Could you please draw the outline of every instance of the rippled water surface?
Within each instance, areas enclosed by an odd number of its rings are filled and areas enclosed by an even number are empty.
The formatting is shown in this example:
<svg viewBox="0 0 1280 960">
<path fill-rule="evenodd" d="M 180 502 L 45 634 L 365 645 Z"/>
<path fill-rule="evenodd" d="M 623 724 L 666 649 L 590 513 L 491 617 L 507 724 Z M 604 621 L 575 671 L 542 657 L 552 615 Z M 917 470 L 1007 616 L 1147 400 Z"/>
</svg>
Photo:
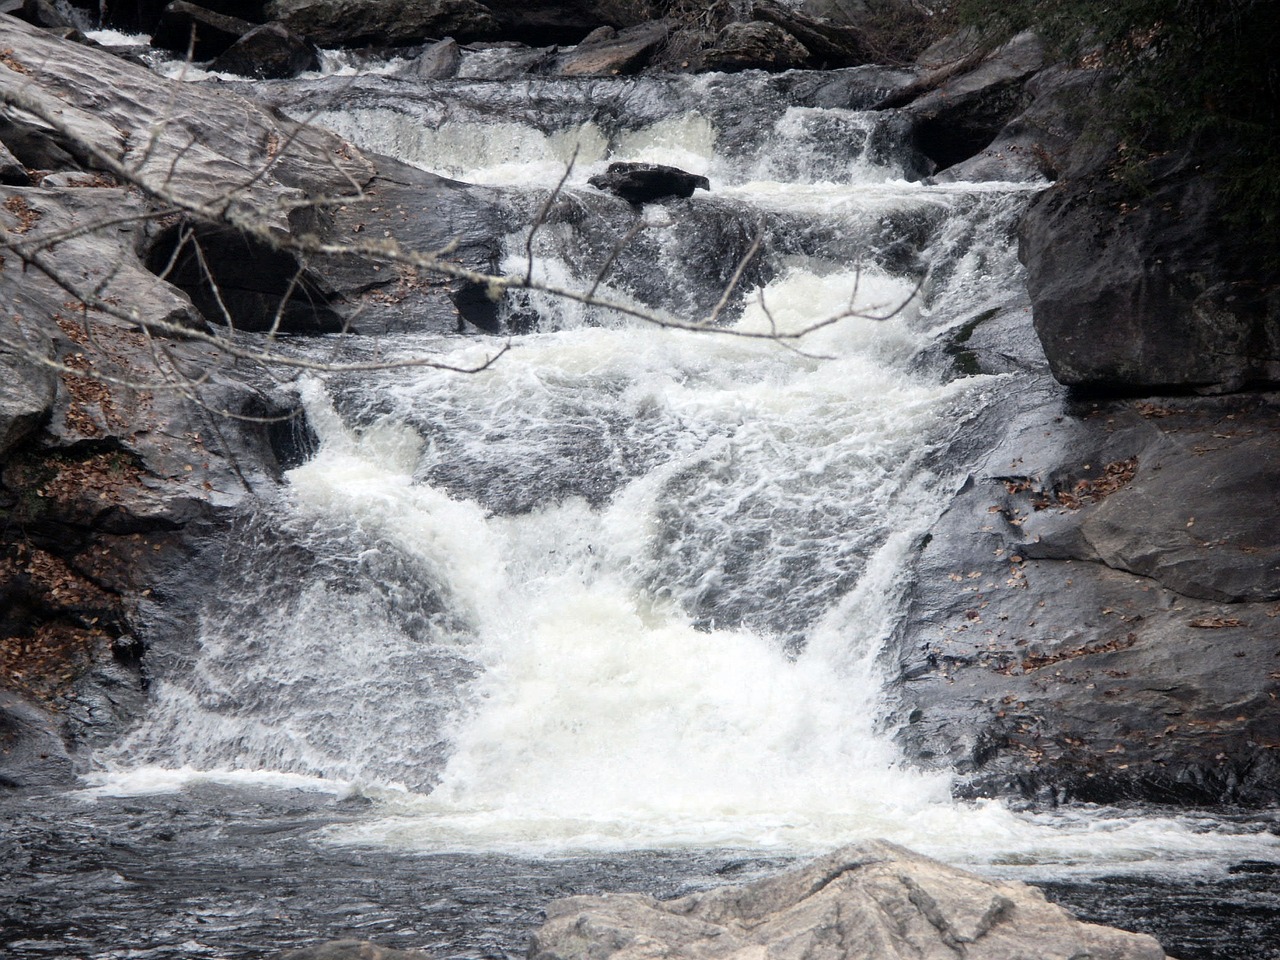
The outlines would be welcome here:
<svg viewBox="0 0 1280 960">
<path fill-rule="evenodd" d="M 639 851 L 566 857 L 412 852 L 381 847 L 339 845 L 326 838 L 327 830 L 357 824 L 372 813 L 368 799 L 281 787 L 259 788 L 206 782 L 172 793 L 133 797 L 10 797 L 0 800 L 0 955 L 15 960 L 139 958 L 253 958 L 312 942 L 351 937 L 453 957 L 521 957 L 548 901 L 573 894 L 628 890 L 668 898 L 710 886 L 755 879 L 795 862 L 792 857 L 734 850 Z M 1052 898 L 1087 919 L 1154 934 L 1180 960 L 1270 960 L 1280 956 L 1280 880 L 1276 862 L 1246 860 L 1157 877 L 1144 873 L 1089 874 L 1043 867 L 984 866 L 987 874 L 1035 879 Z M 1276 832 L 1280 825 L 1242 818 L 1242 826 Z"/>
</svg>

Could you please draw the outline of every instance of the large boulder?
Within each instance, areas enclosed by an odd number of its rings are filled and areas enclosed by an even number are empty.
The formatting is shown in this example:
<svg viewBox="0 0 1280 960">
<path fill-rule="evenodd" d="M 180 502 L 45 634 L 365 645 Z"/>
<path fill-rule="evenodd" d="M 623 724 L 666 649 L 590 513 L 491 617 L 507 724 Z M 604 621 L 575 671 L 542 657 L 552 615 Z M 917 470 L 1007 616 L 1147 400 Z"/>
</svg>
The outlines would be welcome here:
<svg viewBox="0 0 1280 960">
<path fill-rule="evenodd" d="M 322 47 L 383 46 L 405 46 L 450 36 L 462 41 L 492 38 L 499 32 L 499 23 L 488 8 L 475 0 L 413 0 L 391 3 L 380 0 L 269 0 L 263 13 L 270 19 L 278 21 Z"/>
<path fill-rule="evenodd" d="M 1280 298 L 1275 291 L 1275 270 L 1247 232 L 1225 217 L 1221 187 L 1205 174 L 1214 167 L 1212 151 L 1192 145 L 1155 157 L 1131 173 L 1147 180 L 1141 189 L 1134 189 L 1119 154 L 1074 170 L 1031 203 L 1020 228 L 1020 256 L 1026 265 L 1037 329 L 1055 377 L 1064 384 L 1098 393 L 1185 391 L 1220 392 L 1280 382 Z"/>
<path fill-rule="evenodd" d="M 572 897 L 548 905 L 546 922 L 532 937 L 529 960 L 645 960 L 658 956 L 674 960 L 713 960 L 753 956 L 834 960 L 895 960 L 965 957 L 969 960 L 1077 960 L 1084 957 L 1112 960 L 1163 960 L 1165 953 L 1152 937 L 1080 922 L 1027 885 L 994 881 L 951 867 L 883 841 L 871 841 L 841 849 L 798 869 L 738 887 L 723 887 L 664 902 L 639 894 Z"/>
<path fill-rule="evenodd" d="M 615 162 L 610 164 L 606 173 L 590 177 L 588 182 L 598 189 L 613 193 L 635 205 L 671 198 L 690 198 L 696 189 L 710 190 L 710 183 L 706 177 L 689 173 L 678 168 L 665 165 L 630 162 Z"/>
<path fill-rule="evenodd" d="M 305 71 L 318 69 L 320 65 L 318 52 L 313 44 L 282 24 L 272 22 L 252 28 L 237 40 L 209 65 L 211 71 L 232 73 L 257 79 L 282 79 L 296 76 Z"/>
<path fill-rule="evenodd" d="M 1280 619 L 1274 615 L 1280 562 L 1271 533 L 1280 520 L 1280 400 L 1273 394 L 1160 400 L 1072 401 L 1063 389 L 1040 377 L 1009 382 L 966 443 L 991 443 L 935 526 L 910 572 L 914 586 L 893 654 L 901 709 L 899 736 L 910 757 L 960 771 L 963 794 L 1019 794 L 1044 800 L 1273 803 L 1280 792 Z"/>
<path fill-rule="evenodd" d="M 667 39 L 669 28 L 667 23 L 660 21 L 641 25 L 618 32 L 609 27 L 602 28 L 575 48 L 558 58 L 553 72 L 561 76 L 608 76 L 636 73 L 647 64 L 654 53 Z"/>
</svg>

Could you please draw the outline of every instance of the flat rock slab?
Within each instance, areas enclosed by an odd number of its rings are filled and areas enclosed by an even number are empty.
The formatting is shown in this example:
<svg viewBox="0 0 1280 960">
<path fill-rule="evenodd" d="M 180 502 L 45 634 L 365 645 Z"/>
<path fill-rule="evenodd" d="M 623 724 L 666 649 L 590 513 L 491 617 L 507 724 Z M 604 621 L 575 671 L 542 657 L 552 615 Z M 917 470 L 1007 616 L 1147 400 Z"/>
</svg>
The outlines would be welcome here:
<svg viewBox="0 0 1280 960">
<path fill-rule="evenodd" d="M 993 881 L 956 869 L 884 841 L 872 841 L 840 849 L 799 869 L 741 886 L 719 888 L 664 903 L 636 893 L 570 898 L 550 904 L 544 926 L 533 936 L 529 960 L 696 960 L 955 960 L 956 956 L 974 960 L 1163 960 L 1167 955 L 1152 937 L 1083 923 L 1024 884 Z"/>
</svg>

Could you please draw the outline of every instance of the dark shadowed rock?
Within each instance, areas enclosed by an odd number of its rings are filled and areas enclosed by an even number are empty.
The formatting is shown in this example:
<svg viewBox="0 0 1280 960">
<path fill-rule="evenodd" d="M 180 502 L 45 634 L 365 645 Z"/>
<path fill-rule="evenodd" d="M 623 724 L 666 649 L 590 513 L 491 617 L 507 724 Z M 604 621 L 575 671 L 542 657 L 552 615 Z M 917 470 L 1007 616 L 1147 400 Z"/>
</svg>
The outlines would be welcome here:
<svg viewBox="0 0 1280 960">
<path fill-rule="evenodd" d="M 452 38 L 447 38 L 429 46 L 403 70 L 403 75 L 429 80 L 446 79 L 455 76 L 462 61 L 462 53 L 459 44 Z"/>
<path fill-rule="evenodd" d="M 576 48 L 560 56 L 556 61 L 554 72 L 562 76 L 618 75 L 636 73 L 648 63 L 653 54 L 666 39 L 669 31 L 668 25 L 661 21 L 635 27 L 619 32 L 609 28 L 600 28 L 609 32 L 592 41 L 585 41 Z"/>
<path fill-rule="evenodd" d="M 953 73 L 951 67 L 940 68 L 938 84 L 909 103 L 903 108 L 915 123 L 916 145 L 942 170 L 971 157 L 992 142 L 1003 127 L 1026 107 L 1032 98 L 1025 89 L 1025 82 L 1045 65 L 1042 43 L 1032 33 L 1023 33 L 986 57 L 969 70 L 967 61 L 958 61 L 965 68 Z M 903 94 L 898 94 L 885 105 L 899 105 Z"/>
<path fill-rule="evenodd" d="M 393 46 L 420 43 L 429 38 L 454 37 L 461 41 L 490 38 L 497 35 L 500 26 L 491 11 L 476 0 L 408 0 L 390 3 L 379 0 L 270 0 L 263 10 L 269 19 L 279 21 L 321 47 L 345 47 L 366 45 Z"/>
<path fill-rule="evenodd" d="M 253 29 L 253 24 L 238 17 L 222 14 L 183 0 L 175 0 L 165 7 L 151 41 L 152 46 L 184 54 L 191 49 L 193 59 L 198 61 L 209 60 L 222 54 L 237 41 Z"/>
<path fill-rule="evenodd" d="M 1025 90 L 1031 100 L 1027 108 L 1007 123 L 996 135 L 994 140 L 973 156 L 944 170 L 934 177 L 935 182 L 982 181 L 1027 181 L 1058 178 L 1067 166 L 1073 153 L 1080 150 L 1085 128 L 1093 113 L 1088 104 L 1108 86 L 1105 72 L 1094 69 L 1074 69 L 1055 65 L 1042 71 L 1026 82 Z"/>
<path fill-rule="evenodd" d="M 652 0 L 604 0 L 598 3 L 591 0 L 490 0 L 487 5 L 502 24 L 502 37 L 532 44 L 577 44 L 593 31 L 603 26 L 621 30 L 640 25 L 655 19 L 659 14 L 660 5 Z"/>
<path fill-rule="evenodd" d="M 796 39 L 809 53 L 812 66 L 833 68 L 859 65 L 869 61 L 871 56 L 860 30 L 851 26 L 815 18 L 791 7 L 769 0 L 756 0 L 752 6 L 752 15 L 757 20 L 774 24 Z"/>
<path fill-rule="evenodd" d="M 624 162 L 610 163 L 606 173 L 590 177 L 588 182 L 598 189 L 611 192 L 633 204 L 642 204 L 668 198 L 690 198 L 696 189 L 710 190 L 710 184 L 707 178 L 665 165 Z"/>
<path fill-rule="evenodd" d="M 18 165 L 18 170 L 11 170 L 11 178 L 4 181 L 23 186 L 29 179 L 26 175 L 26 169 L 41 171 L 76 169 L 80 167 L 79 150 L 62 135 L 39 122 L 0 116 L 0 141 Z"/>
<path fill-rule="evenodd" d="M 232 73 L 258 79 L 282 79 L 296 76 L 304 71 L 319 69 L 319 55 L 314 45 L 282 24 L 274 22 L 252 28 L 235 42 L 208 66 L 211 71 Z"/>
<path fill-rule="evenodd" d="M 700 68 L 708 71 L 735 72 L 752 69 L 771 71 L 782 71 L 800 67 L 809 60 L 810 53 L 800 41 L 782 28 L 772 23 L 758 21 L 743 23 L 730 23 L 717 35 L 709 48 L 701 51 L 697 63 Z"/>
<path fill-rule="evenodd" d="M 1118 172 L 1118 160 L 1072 173 L 1032 202 L 1020 228 L 1020 256 L 1029 269 L 1028 287 L 1034 305 L 1036 326 L 1055 377 L 1062 383 L 1098 392 L 1129 393 L 1163 390 L 1223 391 L 1280 382 L 1280 299 L 1275 292 L 1275 271 L 1245 231 L 1222 218 L 1223 203 L 1216 184 L 1203 172 L 1212 166 L 1211 153 L 1192 147 L 1157 157 L 1145 165 L 1145 189 L 1136 192 Z"/>
<path fill-rule="evenodd" d="M 545 924 L 533 935 L 529 960 L 641 960 L 658 956 L 674 960 L 714 960 L 752 956 L 804 957 L 813 960 L 886 960 L 890 958 L 965 957 L 969 960 L 1076 960 L 1088 956 L 1110 960 L 1163 960 L 1165 953 L 1152 937 L 1080 922 L 1025 884 L 996 882 L 943 864 L 884 841 L 871 841 L 846 847 L 798 869 L 737 887 L 723 887 L 665 902 L 637 894 L 574 897 L 550 903 Z"/>
<path fill-rule="evenodd" d="M 25 186 L 30 184 L 30 178 L 24 166 L 13 154 L 4 143 L 0 140 L 0 183 Z"/>
</svg>

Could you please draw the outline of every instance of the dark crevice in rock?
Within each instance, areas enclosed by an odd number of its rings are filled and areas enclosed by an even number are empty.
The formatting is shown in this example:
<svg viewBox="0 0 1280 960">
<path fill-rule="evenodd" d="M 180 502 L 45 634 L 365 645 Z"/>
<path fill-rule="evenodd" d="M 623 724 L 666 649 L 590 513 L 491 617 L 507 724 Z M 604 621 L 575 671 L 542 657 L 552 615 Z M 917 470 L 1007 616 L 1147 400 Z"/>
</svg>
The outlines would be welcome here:
<svg viewBox="0 0 1280 960">
<path fill-rule="evenodd" d="M 330 304 L 331 296 L 322 286 L 317 276 L 288 252 L 240 231 L 179 223 L 165 228 L 153 239 L 144 259 L 149 270 L 187 293 L 207 321 L 250 332 L 311 333 L 335 333 L 345 329 L 344 321 Z"/>
</svg>

